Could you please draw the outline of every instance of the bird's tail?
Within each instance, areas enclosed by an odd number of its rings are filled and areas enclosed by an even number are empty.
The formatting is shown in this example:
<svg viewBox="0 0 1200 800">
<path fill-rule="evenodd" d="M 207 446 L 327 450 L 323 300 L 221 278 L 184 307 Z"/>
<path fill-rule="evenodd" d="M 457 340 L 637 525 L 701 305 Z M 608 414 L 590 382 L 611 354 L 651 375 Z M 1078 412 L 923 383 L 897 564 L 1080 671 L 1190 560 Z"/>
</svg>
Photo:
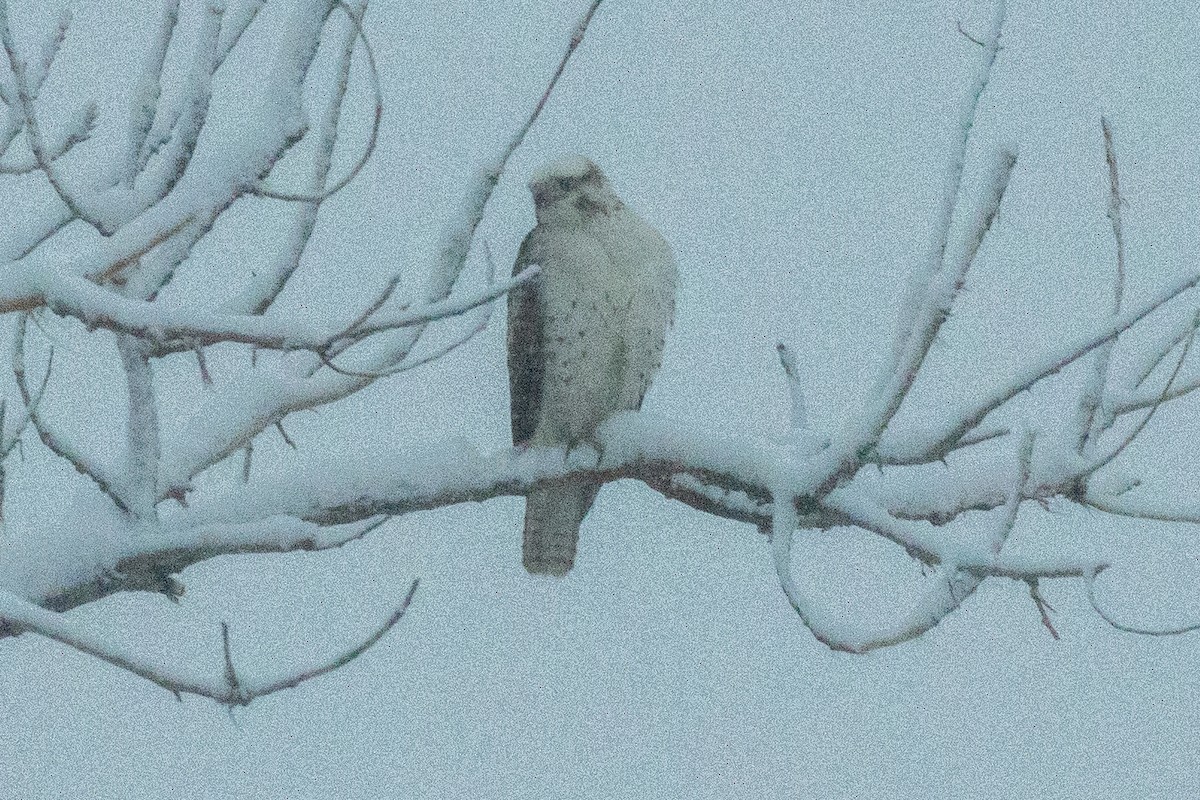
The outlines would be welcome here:
<svg viewBox="0 0 1200 800">
<path fill-rule="evenodd" d="M 580 527 L 597 494 L 599 486 L 591 483 L 571 483 L 533 490 L 528 496 L 525 514 L 523 540 L 523 564 L 528 573 L 560 577 L 567 574 L 574 562 Z"/>
</svg>

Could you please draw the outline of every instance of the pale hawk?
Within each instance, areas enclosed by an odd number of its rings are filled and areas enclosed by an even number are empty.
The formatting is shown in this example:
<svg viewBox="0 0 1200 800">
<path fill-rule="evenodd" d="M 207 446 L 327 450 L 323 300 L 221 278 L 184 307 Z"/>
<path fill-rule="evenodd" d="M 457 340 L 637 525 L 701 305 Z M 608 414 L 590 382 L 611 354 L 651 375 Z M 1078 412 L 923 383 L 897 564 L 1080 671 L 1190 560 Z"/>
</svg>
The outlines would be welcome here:
<svg viewBox="0 0 1200 800">
<path fill-rule="evenodd" d="M 617 411 L 638 409 L 662 358 L 666 332 L 673 321 L 676 269 L 670 248 L 661 235 L 621 202 L 598 167 L 587 158 L 576 156 L 554 161 L 535 175 L 529 185 L 534 200 L 537 223 L 523 241 L 514 266 L 514 275 L 533 264 L 541 268 L 539 277 L 508 295 L 508 355 L 513 443 L 518 446 L 572 446 L 592 439 L 600 423 Z M 527 499 L 523 539 L 523 563 L 529 573 L 564 576 L 573 566 L 580 524 L 594 501 L 599 483 L 559 484 L 531 492 Z"/>
</svg>

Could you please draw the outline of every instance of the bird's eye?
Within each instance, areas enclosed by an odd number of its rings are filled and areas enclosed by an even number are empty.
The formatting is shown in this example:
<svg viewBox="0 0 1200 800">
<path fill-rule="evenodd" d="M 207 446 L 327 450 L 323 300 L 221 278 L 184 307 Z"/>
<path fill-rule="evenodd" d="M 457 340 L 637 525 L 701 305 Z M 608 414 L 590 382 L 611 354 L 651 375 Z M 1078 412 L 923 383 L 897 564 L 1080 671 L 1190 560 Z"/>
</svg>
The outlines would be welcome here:
<svg viewBox="0 0 1200 800">
<path fill-rule="evenodd" d="M 570 190 L 572 183 L 570 179 L 566 178 L 560 178 L 558 181 L 558 185 L 559 189 L 565 192 Z"/>
</svg>

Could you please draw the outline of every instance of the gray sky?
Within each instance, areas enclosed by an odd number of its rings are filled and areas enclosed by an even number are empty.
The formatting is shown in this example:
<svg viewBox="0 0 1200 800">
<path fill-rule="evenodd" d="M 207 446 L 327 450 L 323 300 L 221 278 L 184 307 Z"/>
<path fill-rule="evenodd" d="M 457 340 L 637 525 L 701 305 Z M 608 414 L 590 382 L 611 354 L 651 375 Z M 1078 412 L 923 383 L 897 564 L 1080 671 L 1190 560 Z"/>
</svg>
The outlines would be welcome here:
<svg viewBox="0 0 1200 800">
<path fill-rule="evenodd" d="M 862 657 L 828 652 L 803 629 L 777 588 L 765 540 L 746 526 L 714 520 L 629 482 L 607 486 L 584 525 L 577 568 L 563 582 L 533 581 L 519 568 L 520 500 L 509 498 L 408 516 L 338 553 L 209 561 L 183 574 L 189 591 L 178 608 L 159 597 L 124 595 L 72 612 L 148 649 L 219 662 L 219 620 L 228 620 L 245 663 L 283 668 L 355 641 L 419 575 L 423 587 L 409 615 L 381 644 L 341 671 L 229 714 L 209 701 L 184 700 L 52 643 L 28 637 L 0 642 L 0 795 L 16 798 L 748 797 L 1189 797 L 1199 789 L 1192 736 L 1200 725 L 1197 637 L 1140 639 L 1111 632 L 1091 611 L 1079 584 L 1046 585 L 1062 641 L 1049 638 L 1023 585 L 993 582 L 921 640 Z M 924 253 L 961 100 L 975 68 L 975 47 L 954 29 L 985 32 L 992 6 L 980 0 L 840 3 L 607 0 L 561 86 L 505 176 L 481 231 L 503 270 L 532 221 L 527 176 L 550 157 L 576 151 L 597 159 L 623 197 L 672 241 L 682 273 L 677 326 L 646 410 L 711 430 L 775 436 L 787 427 L 787 394 L 773 345 L 782 338 L 795 348 L 808 381 L 810 413 L 819 427 L 835 425 L 885 356 L 910 265 Z M 1112 255 L 1099 113 L 1111 118 L 1120 150 L 1132 297 L 1142 297 L 1198 264 L 1198 11 L 1167 1 L 1013 3 L 966 172 L 999 143 L 1019 152 L 1012 188 L 930 374 L 904 413 L 928 420 L 1095 319 L 1111 288 Z M 418 280 L 467 177 L 504 141 L 540 93 L 584 2 L 474 0 L 416 3 L 375 0 L 366 23 L 380 61 L 387 108 L 380 149 L 359 180 L 329 205 L 309 254 L 315 259 L 286 301 L 314 315 L 406 264 Z M 400 455 L 444 438 L 503 448 L 509 424 L 500 321 L 452 356 L 295 424 L 300 456 L 268 443 L 255 458 L 330 460 L 346 449 L 387 448 Z M 1105 588 L 1115 608 L 1149 624 L 1200 618 L 1195 531 L 1123 523 L 1058 507 L 1022 513 L 1014 547 L 1103 547 L 1126 557 Z M 825 613 L 867 619 L 894 611 L 920 581 L 920 569 L 882 543 L 839 529 L 797 544 L 797 575 L 821 588 Z M 80 2 L 57 96 L 94 97 L 115 116 L 158 3 Z M 36 453 L 11 477 L 27 517 L 67 536 L 94 513 L 74 475 Z M 62 326 L 66 382 L 50 408 L 85 433 L 110 409 L 94 386 L 114 376 L 73 326 Z M 1173 409 L 1132 464 L 1149 480 L 1190 492 L 1198 485 L 1186 409 Z M 270 252 L 270 206 L 243 215 L 266 234 L 220 233 L 238 265 Z M 1071 374 L 1034 393 L 1027 414 L 1061 413 Z M 346 124 L 360 133 L 371 110 L 359 85 Z M 181 381 L 167 408 L 183 415 L 198 384 Z M 238 473 L 241 462 L 214 467 L 214 482 Z M 213 292 L 199 279 L 180 291 Z"/>
</svg>

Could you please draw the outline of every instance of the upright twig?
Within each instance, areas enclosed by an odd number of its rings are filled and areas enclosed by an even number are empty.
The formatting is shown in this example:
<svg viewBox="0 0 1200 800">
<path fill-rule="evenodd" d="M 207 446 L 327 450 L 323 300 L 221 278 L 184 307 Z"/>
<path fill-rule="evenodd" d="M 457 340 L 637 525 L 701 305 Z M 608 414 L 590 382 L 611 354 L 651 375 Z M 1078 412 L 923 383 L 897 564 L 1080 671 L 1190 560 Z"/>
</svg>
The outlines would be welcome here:
<svg viewBox="0 0 1200 800">
<path fill-rule="evenodd" d="M 338 129 L 348 88 L 353 54 L 357 42 L 361 39 L 367 52 L 371 81 L 375 97 L 375 115 L 368 143 L 356 167 L 351 170 L 342 186 L 356 175 L 374 150 L 382 117 L 382 94 L 378 72 L 369 43 L 361 24 L 368 5 L 363 1 L 357 13 L 341 4 L 351 23 L 338 46 L 339 59 L 334 72 L 334 90 L 316 125 L 309 133 L 317 142 L 311 165 L 308 190 L 302 195 L 271 194 L 275 198 L 295 201 L 292 223 L 288 231 L 288 241 L 275 262 L 258 280 L 250 295 L 237 301 L 237 309 L 256 314 L 265 313 L 275 301 L 300 265 L 315 226 L 322 202 L 337 190 L 326 189 L 334 151 L 338 141 Z"/>
<path fill-rule="evenodd" d="M 125 166 L 119 177 L 122 184 L 131 190 L 135 179 L 150 157 L 147 140 L 160 110 L 160 101 L 162 90 L 162 74 L 167 53 L 174 35 L 179 15 L 179 0 L 161 0 L 162 4 L 158 29 L 147 50 L 142 69 L 131 103 L 130 124 L 125 157 Z"/>
<path fill-rule="evenodd" d="M 776 347 L 780 362 L 786 378 L 789 392 L 791 412 L 791 427 L 795 430 L 803 430 L 808 427 L 807 410 L 807 405 L 799 370 L 794 354 L 783 342 L 779 342 Z"/>
<path fill-rule="evenodd" d="M 1112 354 L 1119 340 L 1119 336 L 1097 348 L 1094 357 L 1092 373 L 1083 386 L 1078 409 L 1077 452 L 1087 457 L 1092 454 L 1102 433 L 1111 425 L 1112 419 L 1100 411 L 1108 386 Z M 1109 182 L 1107 214 L 1112 227 L 1115 247 L 1115 265 L 1111 318 L 1119 316 L 1122 306 L 1126 281 L 1125 249 L 1121 211 L 1122 203 L 1117 157 L 1111 127 L 1106 117 L 1100 117 Z"/>
</svg>

